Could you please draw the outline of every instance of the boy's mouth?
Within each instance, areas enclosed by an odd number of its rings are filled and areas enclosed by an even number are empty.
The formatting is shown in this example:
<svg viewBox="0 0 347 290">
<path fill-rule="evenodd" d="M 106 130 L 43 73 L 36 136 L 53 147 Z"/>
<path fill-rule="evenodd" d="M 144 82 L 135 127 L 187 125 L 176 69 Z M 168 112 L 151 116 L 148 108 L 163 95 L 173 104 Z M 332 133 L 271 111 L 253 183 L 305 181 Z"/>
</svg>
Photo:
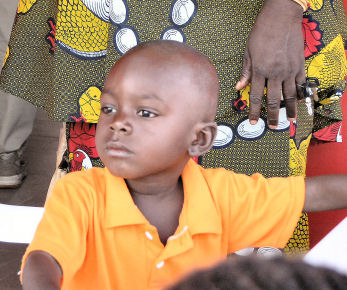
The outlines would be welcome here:
<svg viewBox="0 0 347 290">
<path fill-rule="evenodd" d="M 107 154 L 113 157 L 127 157 L 135 154 L 132 152 L 124 146 L 124 145 L 117 142 L 111 142 L 113 143 L 108 143 L 105 149 L 106 149 Z"/>
</svg>

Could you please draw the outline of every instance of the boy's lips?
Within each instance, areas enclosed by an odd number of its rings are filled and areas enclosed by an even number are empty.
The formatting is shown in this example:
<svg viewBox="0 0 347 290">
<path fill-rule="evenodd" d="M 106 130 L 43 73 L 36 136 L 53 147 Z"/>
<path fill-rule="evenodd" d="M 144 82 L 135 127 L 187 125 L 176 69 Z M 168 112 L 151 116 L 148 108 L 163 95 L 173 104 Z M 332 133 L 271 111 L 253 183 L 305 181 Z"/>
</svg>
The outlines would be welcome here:
<svg viewBox="0 0 347 290">
<path fill-rule="evenodd" d="M 132 152 L 124 146 L 124 145 L 117 142 L 116 143 L 112 142 L 113 143 L 108 143 L 106 147 L 106 150 L 108 154 L 114 157 L 126 157 L 134 154 Z"/>
</svg>

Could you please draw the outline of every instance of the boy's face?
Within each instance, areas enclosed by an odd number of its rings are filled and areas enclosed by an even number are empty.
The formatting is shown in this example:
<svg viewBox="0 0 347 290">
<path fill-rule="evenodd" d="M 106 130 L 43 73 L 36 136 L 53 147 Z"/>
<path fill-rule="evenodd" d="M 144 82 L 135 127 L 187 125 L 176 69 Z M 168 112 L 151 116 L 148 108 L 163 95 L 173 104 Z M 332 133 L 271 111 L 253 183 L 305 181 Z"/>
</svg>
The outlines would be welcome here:
<svg viewBox="0 0 347 290">
<path fill-rule="evenodd" d="M 126 57 L 118 62 L 116 69 L 112 69 L 105 83 L 101 99 L 101 112 L 96 134 L 96 146 L 101 159 L 113 174 L 128 179 L 137 179 L 157 175 L 161 176 L 171 172 L 175 174 L 180 173 L 189 157 L 188 149 L 194 137 L 194 128 L 198 120 L 198 115 L 196 105 L 197 90 L 191 81 L 188 68 L 183 64 L 178 65 L 169 61 L 164 63 L 156 58 L 151 51 L 145 51 L 142 56 Z"/>
</svg>

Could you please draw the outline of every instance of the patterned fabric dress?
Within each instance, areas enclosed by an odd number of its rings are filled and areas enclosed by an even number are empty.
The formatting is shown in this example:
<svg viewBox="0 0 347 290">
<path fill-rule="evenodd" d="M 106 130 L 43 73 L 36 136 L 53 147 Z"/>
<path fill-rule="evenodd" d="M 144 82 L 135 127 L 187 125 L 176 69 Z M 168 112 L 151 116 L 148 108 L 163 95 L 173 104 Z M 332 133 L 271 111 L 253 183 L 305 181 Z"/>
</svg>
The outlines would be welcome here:
<svg viewBox="0 0 347 290">
<path fill-rule="evenodd" d="M 345 77 L 347 70 L 343 39 L 346 39 L 347 29 L 342 0 L 314 0 L 303 18 L 302 29 L 305 40 L 306 72 L 308 77 L 320 80 L 318 98 L 314 100 L 309 98 L 299 104 L 297 122 L 287 122 L 284 103 L 280 111 L 280 121 L 277 130 L 267 128 L 265 102 L 262 107 L 261 118 L 256 126 L 250 126 L 248 119 L 249 87 L 238 93 L 234 88 L 241 71 L 243 54 L 248 34 L 263 4 L 263 0 L 218 0 L 212 1 L 185 0 L 21 0 L 19 6 L 7 55 L 0 78 L 1 88 L 28 101 L 45 110 L 51 119 L 67 123 L 68 160 L 71 171 L 87 169 L 93 166 L 103 166 L 95 149 L 94 134 L 100 110 L 100 96 L 106 74 L 117 59 L 129 49 L 140 42 L 157 39 L 170 39 L 184 42 L 198 49 L 212 60 L 218 72 L 221 84 L 220 103 L 217 114 L 218 133 L 212 150 L 198 160 L 203 167 L 223 167 L 247 174 L 259 172 L 268 177 L 275 176 L 305 175 L 306 151 L 313 132 L 319 138 L 330 140 L 338 139 L 339 123 L 342 118 L 340 99 L 345 88 Z M 287 250 L 308 250 L 308 220 L 304 213 L 292 238 L 287 245 Z M 331 124 L 336 124 L 323 132 L 319 130 Z M 272 22 L 280 21 L 275 14 Z"/>
</svg>

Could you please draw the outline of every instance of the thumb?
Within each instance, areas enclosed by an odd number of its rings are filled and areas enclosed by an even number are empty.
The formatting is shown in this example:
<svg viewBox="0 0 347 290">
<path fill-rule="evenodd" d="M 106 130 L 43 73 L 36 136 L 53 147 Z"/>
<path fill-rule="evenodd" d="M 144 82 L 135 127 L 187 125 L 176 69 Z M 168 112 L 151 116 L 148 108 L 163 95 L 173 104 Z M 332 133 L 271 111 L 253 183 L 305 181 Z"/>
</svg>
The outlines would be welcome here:
<svg viewBox="0 0 347 290">
<path fill-rule="evenodd" d="M 246 49 L 243 60 L 243 65 L 240 78 L 235 87 L 236 90 L 241 90 L 247 86 L 250 83 L 251 79 L 251 60 L 249 57 L 248 50 Z"/>
</svg>

